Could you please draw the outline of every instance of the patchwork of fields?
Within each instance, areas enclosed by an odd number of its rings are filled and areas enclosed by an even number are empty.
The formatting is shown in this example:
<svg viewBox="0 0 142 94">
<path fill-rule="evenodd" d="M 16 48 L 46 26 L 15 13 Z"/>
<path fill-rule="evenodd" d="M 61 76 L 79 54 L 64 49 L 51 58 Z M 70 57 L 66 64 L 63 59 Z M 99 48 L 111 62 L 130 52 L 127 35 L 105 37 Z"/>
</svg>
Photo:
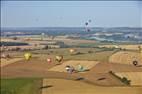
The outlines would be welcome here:
<svg viewBox="0 0 142 94">
<path fill-rule="evenodd" d="M 116 48 L 101 47 L 92 45 L 91 47 L 88 46 L 83 48 L 83 47 L 58 48 L 56 49 L 43 49 L 23 51 L 6 51 L 3 53 L 8 53 L 12 57 L 7 59 L 1 57 L 1 93 L 4 94 L 95 94 L 93 93 L 100 94 L 142 94 L 142 66 L 141 68 L 142 62 L 142 57 L 134 45 L 134 49 L 130 49 L 125 46 L 127 50 L 120 49 Z M 96 42 L 80 40 L 76 41 L 71 39 L 67 39 L 60 37 L 58 37 L 53 40 L 55 41 L 59 40 L 71 44 L 79 45 L 83 43 L 87 45 Z M 85 68 L 90 70 L 83 72 L 79 72 L 70 74 L 66 72 L 65 67 L 68 65 L 72 66 L 76 69 L 78 65 L 81 65 Z M 24 55 L 25 52 L 28 52 L 32 54 L 32 57 L 29 61 L 25 60 Z M 131 80 L 130 85 L 126 84 L 119 79 L 119 77 L 125 77 L 129 80 Z M 62 55 L 63 59 L 60 65 L 56 65 L 59 63 L 56 59 L 57 55 Z M 137 60 L 140 66 L 135 66 L 131 63 L 135 60 Z M 110 72 L 114 72 L 118 77 L 110 74 Z M 75 49 L 75 52 L 73 53 L 70 52 L 70 49 Z M 50 63 L 46 60 L 49 58 L 52 59 Z M 41 41 L 36 39 L 36 43 Z M 32 41 L 27 41 L 30 43 Z M 32 42 L 35 39 L 33 38 Z"/>
</svg>

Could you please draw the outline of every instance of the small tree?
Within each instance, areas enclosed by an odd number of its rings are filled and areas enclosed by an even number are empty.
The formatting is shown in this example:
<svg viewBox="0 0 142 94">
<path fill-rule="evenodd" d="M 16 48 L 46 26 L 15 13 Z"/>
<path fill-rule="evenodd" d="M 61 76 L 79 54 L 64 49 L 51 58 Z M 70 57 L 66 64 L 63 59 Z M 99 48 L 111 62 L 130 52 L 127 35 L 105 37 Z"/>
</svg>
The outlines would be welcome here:
<svg viewBox="0 0 142 94">
<path fill-rule="evenodd" d="M 125 77 L 124 77 L 120 80 L 127 85 L 130 85 L 131 80 L 129 80 Z"/>
</svg>

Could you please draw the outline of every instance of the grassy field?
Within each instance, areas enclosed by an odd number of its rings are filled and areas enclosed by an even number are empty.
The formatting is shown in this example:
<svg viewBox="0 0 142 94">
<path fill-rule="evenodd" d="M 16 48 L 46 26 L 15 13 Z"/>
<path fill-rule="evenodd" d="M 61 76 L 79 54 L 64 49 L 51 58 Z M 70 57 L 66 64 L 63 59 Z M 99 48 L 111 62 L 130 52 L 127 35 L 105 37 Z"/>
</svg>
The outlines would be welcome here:
<svg viewBox="0 0 142 94">
<path fill-rule="evenodd" d="M 73 48 L 76 49 L 76 52 L 72 54 L 69 52 L 69 48 L 63 48 L 61 49 L 54 49 L 37 51 L 32 51 L 34 57 L 35 56 L 40 57 L 40 59 L 45 60 L 49 57 L 55 59 L 55 56 L 58 55 L 63 55 L 64 57 L 64 61 L 71 60 L 89 60 L 93 61 L 92 60 L 104 62 L 108 62 L 109 57 L 116 52 L 120 50 L 116 49 L 112 49 L 98 48 Z"/>
<path fill-rule="evenodd" d="M 1 79 L 1 94 L 40 94 L 41 91 L 39 90 L 41 86 L 42 79 L 34 78 L 15 78 L 13 79 Z"/>
<path fill-rule="evenodd" d="M 119 49 L 115 49 L 99 48 L 72 48 L 76 50 L 75 52 L 71 54 L 69 51 L 70 48 L 60 48 L 58 49 L 54 49 L 42 50 L 28 51 L 22 52 L 24 51 L 20 52 L 6 52 L 11 54 L 10 55 L 14 58 L 12 59 L 17 58 L 23 58 L 24 60 L 24 53 L 29 52 L 33 53 L 32 54 L 32 57 L 38 57 L 38 59 L 45 60 L 48 58 L 52 58 L 52 61 L 55 62 L 55 56 L 58 55 L 63 55 L 64 59 L 63 59 L 64 61 L 73 60 L 87 60 L 92 61 L 92 60 L 104 62 L 108 62 L 109 57 L 116 52 L 120 50 Z"/>
</svg>

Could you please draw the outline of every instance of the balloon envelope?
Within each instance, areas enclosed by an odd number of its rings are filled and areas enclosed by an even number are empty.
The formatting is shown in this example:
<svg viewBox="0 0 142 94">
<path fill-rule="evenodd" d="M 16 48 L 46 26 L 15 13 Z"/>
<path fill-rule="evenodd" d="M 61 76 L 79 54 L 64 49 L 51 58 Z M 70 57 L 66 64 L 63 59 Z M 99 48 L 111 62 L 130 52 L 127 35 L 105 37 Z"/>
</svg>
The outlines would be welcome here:
<svg viewBox="0 0 142 94">
<path fill-rule="evenodd" d="M 86 22 L 85 25 L 88 25 L 88 22 Z"/>
<path fill-rule="evenodd" d="M 71 49 L 69 50 L 70 52 L 71 53 L 75 52 L 75 49 Z"/>
<path fill-rule="evenodd" d="M 56 60 L 59 62 L 61 62 L 63 58 L 63 56 L 59 55 L 60 56 L 56 56 Z"/>
<path fill-rule="evenodd" d="M 90 22 L 91 22 L 91 20 L 87 20 Z"/>
<path fill-rule="evenodd" d="M 47 62 L 51 63 L 51 58 L 47 58 Z"/>
<path fill-rule="evenodd" d="M 133 61 L 133 65 L 136 65 L 134 66 L 138 65 L 138 62 L 137 61 Z"/>
<path fill-rule="evenodd" d="M 29 60 L 32 56 L 32 54 L 30 53 L 25 53 L 24 56 L 26 60 Z"/>
</svg>

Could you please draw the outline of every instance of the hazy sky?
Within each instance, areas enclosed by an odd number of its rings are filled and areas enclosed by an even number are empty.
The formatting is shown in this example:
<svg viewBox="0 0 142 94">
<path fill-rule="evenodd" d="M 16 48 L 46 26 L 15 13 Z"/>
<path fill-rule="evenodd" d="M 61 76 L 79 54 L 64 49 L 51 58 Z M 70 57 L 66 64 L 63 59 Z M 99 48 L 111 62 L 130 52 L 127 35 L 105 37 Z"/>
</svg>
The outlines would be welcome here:
<svg viewBox="0 0 142 94">
<path fill-rule="evenodd" d="M 1 4 L 1 27 L 61 27 L 80 27 L 84 26 L 85 22 L 90 19 L 93 21 L 88 25 L 95 27 L 114 27 L 119 26 L 119 27 L 123 26 L 138 27 L 142 26 L 142 2 L 140 1 L 2 1 Z"/>
</svg>

